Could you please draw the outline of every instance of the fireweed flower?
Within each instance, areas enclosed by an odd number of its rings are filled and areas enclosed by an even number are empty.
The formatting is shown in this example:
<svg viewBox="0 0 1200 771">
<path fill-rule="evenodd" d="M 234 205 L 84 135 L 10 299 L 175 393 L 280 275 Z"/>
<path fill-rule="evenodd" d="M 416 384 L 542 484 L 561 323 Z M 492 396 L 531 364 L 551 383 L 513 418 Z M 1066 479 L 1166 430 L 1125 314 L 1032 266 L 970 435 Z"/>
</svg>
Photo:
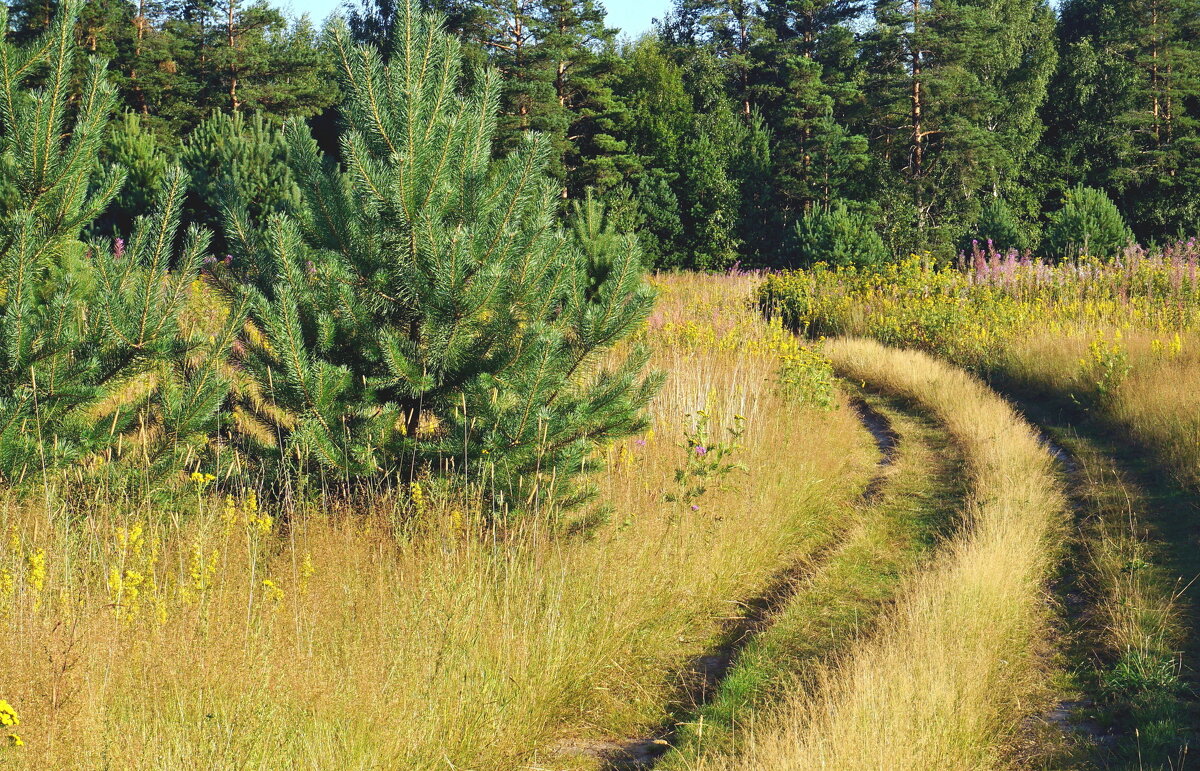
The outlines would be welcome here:
<svg viewBox="0 0 1200 771">
<path fill-rule="evenodd" d="M 707 448 L 702 445 L 697 445 L 694 449 L 697 456 L 703 456 L 707 454 Z"/>
</svg>

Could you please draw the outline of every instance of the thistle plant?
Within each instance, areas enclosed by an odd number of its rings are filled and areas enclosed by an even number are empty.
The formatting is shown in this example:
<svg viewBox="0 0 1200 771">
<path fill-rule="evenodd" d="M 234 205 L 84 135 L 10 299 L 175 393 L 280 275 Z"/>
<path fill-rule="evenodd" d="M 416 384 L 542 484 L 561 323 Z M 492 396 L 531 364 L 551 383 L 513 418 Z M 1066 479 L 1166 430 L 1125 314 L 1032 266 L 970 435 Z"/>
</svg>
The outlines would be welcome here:
<svg viewBox="0 0 1200 771">
<path fill-rule="evenodd" d="M 710 427 L 711 417 L 708 411 L 702 409 L 687 417 L 692 420 L 690 427 L 684 431 L 684 440 L 680 445 L 686 453 L 686 463 L 675 471 L 675 481 L 678 489 L 667 493 L 664 499 L 669 502 L 681 502 L 690 505 L 693 510 L 700 508 L 696 501 L 707 493 L 710 488 L 723 484 L 725 479 L 736 471 L 747 471 L 746 467 L 733 458 L 743 449 L 740 441 L 745 429 L 745 418 L 741 415 L 734 415 L 732 424 L 725 428 L 726 439 L 720 440 L 715 439 Z"/>
<path fill-rule="evenodd" d="M 612 350 L 646 319 L 652 304 L 634 237 L 607 233 L 597 240 L 586 226 L 569 234 L 557 225 L 558 189 L 544 173 L 552 152 L 545 136 L 527 135 L 516 150 L 498 162 L 491 159 L 500 83 L 492 69 L 464 80 L 460 42 L 440 29 L 440 20 L 407 1 L 399 8 L 388 62 L 373 46 L 354 46 L 344 25 L 334 23 L 326 35 L 344 81 L 340 162 L 322 155 L 304 124 L 293 122 L 286 129 L 289 162 L 305 196 L 297 216 L 275 215 L 260 235 L 235 202 L 227 207 L 227 229 L 236 254 L 261 268 L 260 281 L 248 291 L 252 326 L 245 362 L 262 399 L 247 401 L 240 412 L 248 445 L 257 443 L 266 458 L 292 457 L 350 480 L 390 473 L 408 481 L 425 472 L 452 473 L 487 490 L 493 500 L 535 505 L 551 493 L 561 503 L 584 490 L 571 481 L 592 465 L 595 444 L 642 430 L 642 411 L 659 379 L 641 375 L 648 355 L 639 349 Z"/>
<path fill-rule="evenodd" d="M 208 241 L 204 233 L 191 229 L 175 250 L 186 176 L 176 168 L 166 174 L 152 213 L 136 221 L 130 241 L 85 243 L 80 236 L 121 188 L 125 174 L 117 168 L 98 169 L 96 160 L 115 98 L 103 61 L 92 58 L 84 69 L 81 87 L 74 89 L 74 27 L 80 4 L 67 3 L 46 33 L 24 48 L 0 40 L 0 187 L 10 192 L 0 206 L 0 481 L 15 482 L 41 471 L 124 447 L 128 455 L 163 471 L 206 441 L 227 388 L 218 365 L 240 323 L 233 312 L 224 328 L 202 338 L 181 328 L 179 319 Z M 26 82 L 37 71 L 42 86 L 29 90 Z M 7 25 L 7 9 L 0 6 L 0 25 Z"/>
</svg>

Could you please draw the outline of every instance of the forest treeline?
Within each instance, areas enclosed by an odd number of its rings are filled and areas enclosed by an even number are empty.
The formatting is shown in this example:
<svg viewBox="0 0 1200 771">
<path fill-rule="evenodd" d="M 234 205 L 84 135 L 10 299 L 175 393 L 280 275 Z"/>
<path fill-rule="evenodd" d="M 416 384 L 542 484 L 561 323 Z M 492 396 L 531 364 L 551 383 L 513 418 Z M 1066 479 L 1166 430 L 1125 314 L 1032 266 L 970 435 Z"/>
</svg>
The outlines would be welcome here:
<svg viewBox="0 0 1200 771">
<path fill-rule="evenodd" d="M 599 195 L 621 229 L 636 230 L 653 267 L 783 266 L 814 261 L 871 262 L 922 250 L 948 260 L 975 239 L 1054 258 L 1069 252 L 1113 253 L 1133 239 L 1146 243 L 1170 241 L 1200 230 L 1200 0 L 1066 0 L 1056 9 L 1040 0 L 683 0 L 636 41 L 607 26 L 600 0 L 423 0 L 463 42 L 467 84 L 489 63 L 501 73 L 496 157 L 518 146 L 527 130 L 546 133 L 552 151 L 548 169 L 566 200 Z M 100 226 L 125 230 L 162 184 L 169 165 L 180 162 L 194 179 L 188 216 L 215 226 L 218 188 L 231 185 L 241 192 L 256 216 L 290 209 L 300 195 L 287 169 L 279 127 L 286 118 L 306 118 L 324 149 L 336 153 L 338 63 L 309 18 L 291 19 L 263 0 L 88 0 L 75 29 L 76 42 L 85 52 L 105 57 L 125 112 L 117 115 L 102 156 L 127 168 L 131 180 Z M 343 11 L 354 39 L 387 50 L 399 5 L 392 0 L 354 0 Z M 10 30 L 16 40 L 31 39 L 54 19 L 55 0 L 23 0 L 12 6 Z"/>
</svg>

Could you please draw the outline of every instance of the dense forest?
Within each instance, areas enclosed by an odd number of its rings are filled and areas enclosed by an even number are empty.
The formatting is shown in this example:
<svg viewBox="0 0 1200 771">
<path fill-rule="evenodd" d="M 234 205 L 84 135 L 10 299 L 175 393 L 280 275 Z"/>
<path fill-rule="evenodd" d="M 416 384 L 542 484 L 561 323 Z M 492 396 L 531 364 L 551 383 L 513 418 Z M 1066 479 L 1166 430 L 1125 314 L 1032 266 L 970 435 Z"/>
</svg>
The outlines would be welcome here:
<svg viewBox="0 0 1200 771">
<path fill-rule="evenodd" d="M 620 229 L 637 231 L 653 268 L 725 269 L 733 265 L 778 267 L 818 261 L 862 263 L 924 250 L 947 261 L 976 241 L 1055 258 L 1071 252 L 1114 253 L 1131 242 L 1164 243 L 1195 233 L 1200 219 L 1200 0 L 1066 0 L 1055 10 L 1043 0 L 684 0 L 636 41 L 607 26 L 600 0 L 425 0 L 465 45 L 468 82 L 489 62 L 503 75 L 495 154 L 509 152 L 528 130 L 546 133 L 553 149 L 549 169 L 564 199 L 602 198 Z M 326 151 L 337 152 L 337 61 L 310 19 L 290 19 L 267 3 L 232 0 L 88 0 L 74 34 L 80 49 L 105 58 L 125 112 L 116 116 L 101 156 L 128 169 L 130 182 L 98 226 L 107 233 L 126 230 L 178 162 L 193 178 L 187 216 L 217 226 L 218 190 L 232 186 L 249 202 L 252 218 L 295 206 L 300 194 L 286 166 L 280 128 L 287 117 L 306 118 Z M 397 8 L 393 0 L 367 0 L 344 9 L 353 37 L 386 50 Z M 17 42 L 35 37 L 54 18 L 54 0 L 23 0 L 12 7 L 9 27 Z"/>
</svg>

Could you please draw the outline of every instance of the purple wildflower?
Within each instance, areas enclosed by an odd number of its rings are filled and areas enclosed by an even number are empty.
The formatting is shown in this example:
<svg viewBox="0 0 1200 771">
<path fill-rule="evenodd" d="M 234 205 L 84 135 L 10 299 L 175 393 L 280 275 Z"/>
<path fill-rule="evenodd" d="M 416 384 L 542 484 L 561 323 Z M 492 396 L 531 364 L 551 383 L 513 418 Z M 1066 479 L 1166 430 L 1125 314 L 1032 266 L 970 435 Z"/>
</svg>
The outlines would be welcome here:
<svg viewBox="0 0 1200 771">
<path fill-rule="evenodd" d="M 119 259 L 123 254 L 125 250 L 125 242 L 123 238 L 119 237 L 115 239 L 114 248 L 114 256 Z"/>
<path fill-rule="evenodd" d="M 703 456 L 707 454 L 707 448 L 702 445 L 697 445 L 694 449 L 697 456 Z"/>
</svg>

